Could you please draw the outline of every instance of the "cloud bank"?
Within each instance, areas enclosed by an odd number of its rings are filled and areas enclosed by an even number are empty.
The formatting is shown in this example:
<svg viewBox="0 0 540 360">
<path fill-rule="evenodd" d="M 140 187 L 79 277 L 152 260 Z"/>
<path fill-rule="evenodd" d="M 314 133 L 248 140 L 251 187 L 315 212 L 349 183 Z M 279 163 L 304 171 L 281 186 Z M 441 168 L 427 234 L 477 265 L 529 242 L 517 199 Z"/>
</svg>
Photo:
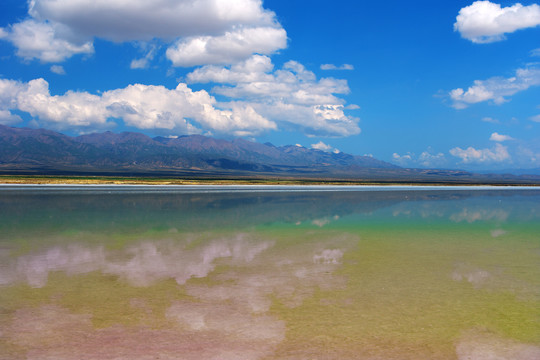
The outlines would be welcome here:
<svg viewBox="0 0 540 360">
<path fill-rule="evenodd" d="M 476 149 L 472 147 L 468 147 L 467 149 L 463 149 L 456 147 L 450 150 L 450 154 L 461 159 L 463 163 L 467 164 L 472 163 L 484 163 L 501 162 L 509 160 L 510 158 L 507 147 L 504 146 L 499 143 L 497 143 L 494 148 L 490 149 Z"/>
<path fill-rule="evenodd" d="M 229 106 L 219 106 L 216 100 L 204 90 L 194 91 L 181 82 L 175 89 L 170 90 L 162 86 L 151 86 L 139 84 L 130 85 L 124 88 L 107 91 L 99 95 L 82 92 L 69 91 L 63 95 L 50 95 L 49 84 L 42 78 L 26 82 L 0 79 L 0 109 L 7 118 L 13 109 L 24 112 L 55 129 L 77 129 L 81 132 L 114 126 L 114 119 L 121 118 L 126 125 L 142 129 L 163 129 L 182 134 L 190 134 L 211 131 L 243 136 L 254 135 L 267 130 L 276 129 L 276 124 L 260 115 L 248 104 L 229 104 Z"/>
<path fill-rule="evenodd" d="M 188 84 L 216 84 L 211 91 L 194 91 L 183 81 L 175 89 L 139 84 L 133 84 L 121 89 L 112 89 L 99 94 L 71 90 L 64 94 L 52 95 L 44 78 L 24 82 L 1 79 L 0 121 L 5 124 L 21 122 L 18 112 L 28 113 L 39 123 L 55 129 L 88 132 L 113 127 L 121 119 L 125 125 L 141 129 L 168 129 L 172 135 L 200 133 L 254 136 L 270 130 L 284 130 L 301 131 L 310 136 L 347 136 L 360 133 L 358 119 L 345 114 L 346 101 L 338 96 L 350 93 L 347 81 L 331 78 L 316 79 L 315 74 L 296 61 L 286 62 L 281 69 L 276 69 L 268 56 L 287 46 L 287 34 L 277 20 L 274 12 L 264 9 L 262 0 L 162 0 L 151 3 L 145 0 L 134 0 L 127 3 L 123 0 L 33 0 L 28 3 L 28 18 L 0 30 L 0 38 L 9 41 L 16 47 L 16 55 L 28 61 L 36 60 L 52 64 L 49 71 L 61 75 L 65 74 L 64 68 L 58 64 L 76 55 L 90 55 L 94 53 L 94 39 L 100 39 L 116 43 L 131 42 L 142 54 L 130 62 L 130 69 L 148 69 L 160 51 L 174 67 L 199 67 L 187 75 Z M 352 69 L 351 65 L 346 64 L 334 69 Z M 226 100 L 218 102 L 214 96 Z M 358 106 L 349 105 L 352 110 Z"/>
<path fill-rule="evenodd" d="M 515 75 L 509 78 L 499 77 L 493 77 L 486 80 L 475 80 L 473 85 L 466 90 L 462 88 L 457 88 L 449 92 L 450 97 L 453 101 L 453 107 L 460 109 L 466 108 L 470 105 L 486 101 L 492 101 L 496 104 L 501 104 L 509 100 L 506 98 L 522 91 L 526 90 L 531 87 L 540 85 L 540 69 L 535 67 L 517 69 Z"/>
<path fill-rule="evenodd" d="M 508 7 L 503 7 L 499 4 L 493 3 L 489 1 L 476 1 L 471 5 L 461 9 L 454 25 L 454 30 L 459 32 L 463 38 L 467 39 L 475 43 L 489 43 L 504 40 L 507 33 L 512 33 L 518 30 L 533 27 L 540 25 L 540 6 L 536 4 L 525 6 L 519 3 Z"/>
<path fill-rule="evenodd" d="M 33 18 L 13 25 L 7 30 L 3 30 L 0 37 L 11 42 L 17 49 L 16 55 L 27 60 L 38 59 L 43 62 L 53 63 L 62 62 L 71 57 L 78 54 L 92 54 L 94 51 L 93 43 L 90 39 L 73 37 L 68 28 L 60 24 L 36 21 Z M 66 36 L 61 35 L 66 34 Z"/>
<path fill-rule="evenodd" d="M 277 21 L 274 13 L 263 8 L 261 0 L 163 0 L 156 2 L 149 2 L 145 0 L 131 0 L 128 5 L 124 0 L 31 0 L 28 9 L 29 18 L 5 28 L 0 28 L 0 37 L 11 42 L 17 49 L 17 55 L 28 60 L 37 59 L 43 62 L 61 62 L 77 54 L 90 54 L 94 52 L 93 39 L 98 38 L 118 43 L 137 41 L 149 42 L 158 39 L 170 45 L 166 53 L 167 58 L 176 66 L 191 66 L 207 64 L 228 64 L 247 58 L 253 53 L 270 54 L 287 47 L 287 36 L 285 31 Z"/>
<path fill-rule="evenodd" d="M 59 130 L 71 129 L 82 133 L 114 127 L 120 119 L 125 125 L 141 129 L 165 130 L 172 135 L 204 133 L 209 134 L 225 134 L 237 136 L 255 136 L 264 132 L 285 129 L 299 130 L 309 135 L 336 136 L 347 136 L 359 133 L 358 120 L 345 114 L 345 101 L 333 94 L 347 94 L 349 89 L 346 81 L 332 78 L 317 79 L 314 73 L 305 69 L 299 62 L 288 61 L 281 69 L 276 70 L 267 56 L 255 55 L 247 60 L 229 67 L 210 65 L 195 70 L 187 76 L 189 83 L 216 83 L 212 92 L 229 100 L 220 103 L 206 90 L 193 91 L 186 83 L 179 83 L 175 89 L 169 89 L 162 86 L 135 84 L 97 94 L 75 91 L 69 91 L 62 95 L 51 95 L 48 82 L 41 78 L 25 82 L 4 79 L 0 79 L 0 121 L 6 125 L 21 121 L 16 111 L 27 113 L 42 125 Z"/>
<path fill-rule="evenodd" d="M 286 47 L 286 31 L 280 28 L 266 27 L 258 27 L 256 28 L 246 28 L 228 32 L 220 36 L 203 36 L 186 38 L 178 41 L 172 46 L 167 49 L 166 54 L 167 58 L 172 61 L 173 65 L 187 67 L 205 64 L 232 64 L 245 59 L 254 53 L 263 54 L 270 54 L 278 50 Z"/>
<path fill-rule="evenodd" d="M 209 65 L 197 69 L 187 75 L 188 83 L 211 83 L 216 84 L 212 92 L 230 99 L 238 104 L 248 104 L 264 117 L 281 125 L 280 127 L 297 129 L 311 135 L 336 136 L 347 136 L 360 133 L 357 119 L 344 114 L 345 101 L 336 95 L 348 94 L 350 90 L 346 81 L 332 78 L 322 78 L 317 80 L 315 74 L 296 61 L 289 61 L 280 69 L 275 70 L 270 58 L 266 56 L 255 55 L 246 60 L 228 67 Z"/>
</svg>

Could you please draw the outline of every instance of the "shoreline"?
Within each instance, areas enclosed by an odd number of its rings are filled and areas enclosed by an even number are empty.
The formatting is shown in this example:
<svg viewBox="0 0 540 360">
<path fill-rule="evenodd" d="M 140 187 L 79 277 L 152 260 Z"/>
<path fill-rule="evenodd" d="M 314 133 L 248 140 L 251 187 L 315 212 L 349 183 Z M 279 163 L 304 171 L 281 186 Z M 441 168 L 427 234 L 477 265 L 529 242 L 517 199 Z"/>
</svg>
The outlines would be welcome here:
<svg viewBox="0 0 540 360">
<path fill-rule="evenodd" d="M 88 176 L 61 176 L 33 175 L 0 175 L 0 184 L 5 185 L 137 185 L 162 186 L 177 185 L 194 186 L 205 185 L 210 186 L 233 185 L 252 185 L 273 186 L 277 185 L 294 186 L 377 186 L 440 187 L 521 187 L 526 188 L 539 187 L 540 183 L 498 182 L 460 182 L 436 181 L 376 180 L 323 179 L 250 179 L 236 178 L 218 179 L 196 178 L 171 178 L 149 177 Z"/>
</svg>

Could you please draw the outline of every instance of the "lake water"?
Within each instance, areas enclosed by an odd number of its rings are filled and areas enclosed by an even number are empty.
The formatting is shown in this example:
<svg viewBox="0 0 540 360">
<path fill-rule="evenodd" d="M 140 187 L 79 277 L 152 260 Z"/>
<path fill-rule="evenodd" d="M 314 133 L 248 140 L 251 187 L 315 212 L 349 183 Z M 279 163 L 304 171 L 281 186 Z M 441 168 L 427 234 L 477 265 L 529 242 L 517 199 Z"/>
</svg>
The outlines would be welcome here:
<svg viewBox="0 0 540 360">
<path fill-rule="evenodd" d="M 540 188 L 398 187 L 341 187 L 187 186 L 179 187 L 111 186 L 4 186 L 0 186 L 0 359 L 409 359 L 540 360 Z"/>
</svg>

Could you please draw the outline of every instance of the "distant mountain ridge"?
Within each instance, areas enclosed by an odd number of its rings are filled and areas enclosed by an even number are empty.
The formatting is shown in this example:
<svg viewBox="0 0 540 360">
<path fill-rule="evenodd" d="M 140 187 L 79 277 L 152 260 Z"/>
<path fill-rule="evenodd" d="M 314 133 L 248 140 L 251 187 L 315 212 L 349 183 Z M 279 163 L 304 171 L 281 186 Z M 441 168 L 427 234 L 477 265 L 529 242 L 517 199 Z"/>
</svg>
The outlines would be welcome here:
<svg viewBox="0 0 540 360">
<path fill-rule="evenodd" d="M 130 132 L 115 133 L 109 132 L 91 134 L 72 137 L 49 130 L 41 129 L 17 128 L 0 125 L 0 167 L 18 169 L 29 168 L 56 169 L 78 169 L 82 171 L 100 170 L 135 171 L 186 170 L 259 172 L 299 174 L 303 173 L 318 174 L 328 174 L 335 171 L 348 172 L 361 168 L 393 169 L 397 166 L 367 156 L 355 156 L 343 153 L 332 153 L 296 146 L 283 146 L 277 147 L 269 143 L 263 144 L 237 139 L 231 141 L 198 135 L 183 136 L 176 138 L 156 137 L 152 138 L 140 133 Z"/>
<path fill-rule="evenodd" d="M 240 139 L 231 141 L 198 135 L 182 136 L 176 138 L 150 137 L 140 133 L 130 132 L 114 133 L 110 132 L 96 133 L 72 137 L 51 130 L 11 127 L 0 125 L 0 174 L 86 175 L 151 176 L 179 176 L 195 178 L 288 178 L 323 179 L 412 183 L 455 183 L 540 184 L 540 175 L 476 174 L 461 170 L 419 169 L 404 168 L 366 156 L 356 156 L 344 153 L 331 153 L 294 145 L 276 146 L 269 143 L 263 144 Z"/>
</svg>

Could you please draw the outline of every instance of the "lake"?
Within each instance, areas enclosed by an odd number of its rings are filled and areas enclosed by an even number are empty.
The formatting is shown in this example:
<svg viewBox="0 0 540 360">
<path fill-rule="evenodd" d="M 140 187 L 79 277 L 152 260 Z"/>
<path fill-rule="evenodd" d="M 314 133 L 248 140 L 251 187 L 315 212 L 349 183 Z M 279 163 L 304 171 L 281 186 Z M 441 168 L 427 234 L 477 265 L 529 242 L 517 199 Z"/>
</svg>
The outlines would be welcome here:
<svg viewBox="0 0 540 360">
<path fill-rule="evenodd" d="M 540 359 L 540 188 L 487 187 L 267 186 L 77 186 L 1 185 L 0 194 L 0 359 L 460 359 Z"/>
</svg>

